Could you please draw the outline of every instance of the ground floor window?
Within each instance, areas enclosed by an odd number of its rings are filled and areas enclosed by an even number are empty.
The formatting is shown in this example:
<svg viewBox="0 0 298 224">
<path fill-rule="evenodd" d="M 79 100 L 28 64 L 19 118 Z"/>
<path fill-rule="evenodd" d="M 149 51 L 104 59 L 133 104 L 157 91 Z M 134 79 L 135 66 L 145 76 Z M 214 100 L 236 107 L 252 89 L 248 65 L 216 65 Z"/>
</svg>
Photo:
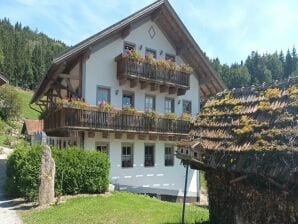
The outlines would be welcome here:
<svg viewBox="0 0 298 224">
<path fill-rule="evenodd" d="M 109 145 L 108 143 L 98 142 L 96 144 L 96 151 L 100 152 L 105 153 L 109 156 Z"/>
<path fill-rule="evenodd" d="M 122 167 L 125 168 L 129 167 L 133 167 L 133 144 L 129 143 L 126 143 L 122 144 Z"/>
<path fill-rule="evenodd" d="M 144 165 L 145 167 L 149 167 L 154 166 L 154 147 L 155 149 L 154 145 L 150 144 L 146 144 L 145 147 L 145 158 Z"/>
<path fill-rule="evenodd" d="M 165 166 L 173 166 L 174 164 L 174 146 L 172 145 L 166 145 L 165 148 Z"/>
</svg>

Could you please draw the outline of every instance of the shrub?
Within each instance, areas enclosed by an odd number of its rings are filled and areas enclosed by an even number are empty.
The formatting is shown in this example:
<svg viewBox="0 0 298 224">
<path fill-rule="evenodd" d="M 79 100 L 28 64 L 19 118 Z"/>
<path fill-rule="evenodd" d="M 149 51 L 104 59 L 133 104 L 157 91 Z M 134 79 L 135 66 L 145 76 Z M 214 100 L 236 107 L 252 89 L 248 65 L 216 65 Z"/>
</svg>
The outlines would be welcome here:
<svg viewBox="0 0 298 224">
<path fill-rule="evenodd" d="M 55 189 L 56 195 L 67 194 L 90 193 L 101 193 L 107 190 L 109 181 L 109 164 L 107 156 L 105 154 L 93 151 L 84 151 L 77 148 L 68 148 L 63 150 L 53 149 L 52 152 L 56 165 Z M 12 155 L 8 158 L 7 169 L 7 192 L 10 197 L 23 197 L 30 201 L 37 199 L 38 193 L 41 157 L 42 150 L 40 146 L 27 147 L 23 146 L 17 148 Z"/>
<path fill-rule="evenodd" d="M 11 119 L 18 118 L 20 115 L 20 109 L 21 101 L 19 96 L 16 91 L 13 87 L 8 85 L 5 85 L 0 88 L 0 116 L 3 120 L 8 121 L 6 120 Z"/>
</svg>

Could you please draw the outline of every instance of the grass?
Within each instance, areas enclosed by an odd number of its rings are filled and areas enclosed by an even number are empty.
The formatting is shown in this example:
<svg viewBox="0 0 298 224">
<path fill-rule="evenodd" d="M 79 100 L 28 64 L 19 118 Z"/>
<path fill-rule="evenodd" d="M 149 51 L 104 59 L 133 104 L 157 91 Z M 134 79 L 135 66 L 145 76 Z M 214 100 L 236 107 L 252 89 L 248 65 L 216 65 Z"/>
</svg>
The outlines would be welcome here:
<svg viewBox="0 0 298 224">
<path fill-rule="evenodd" d="M 38 119 L 39 117 L 39 113 L 31 108 L 30 109 L 29 104 L 31 100 L 33 93 L 32 91 L 25 90 L 19 89 L 21 88 L 16 88 L 17 91 L 21 101 L 21 111 L 22 117 L 24 117 L 26 119 Z M 34 104 L 32 107 L 39 110 L 38 106 Z"/>
<path fill-rule="evenodd" d="M 175 224 L 181 223 L 181 218 L 182 204 L 165 202 L 145 196 L 122 192 L 114 192 L 111 196 L 107 197 L 103 196 L 89 197 L 81 197 L 69 200 L 65 203 L 43 210 L 28 211 L 22 214 L 23 221 L 27 224 L 78 224 L 82 223 L 95 224 L 114 224 L 118 223 L 125 224 L 156 224 L 160 223 L 165 224 Z M 209 216 L 208 210 L 194 205 L 190 205 L 186 207 L 186 223 L 198 223 L 207 223 Z"/>
</svg>

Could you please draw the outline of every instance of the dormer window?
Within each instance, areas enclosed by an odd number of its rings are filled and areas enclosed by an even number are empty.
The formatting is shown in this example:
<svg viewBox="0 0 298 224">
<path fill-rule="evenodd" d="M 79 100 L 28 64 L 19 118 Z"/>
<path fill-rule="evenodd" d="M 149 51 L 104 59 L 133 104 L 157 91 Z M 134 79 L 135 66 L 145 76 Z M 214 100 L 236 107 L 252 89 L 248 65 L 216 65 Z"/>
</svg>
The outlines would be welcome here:
<svg viewBox="0 0 298 224">
<path fill-rule="evenodd" d="M 132 43 L 126 42 L 124 42 L 124 53 L 123 51 L 124 55 L 126 55 L 130 52 L 135 50 L 136 49 L 136 45 Z"/>
</svg>

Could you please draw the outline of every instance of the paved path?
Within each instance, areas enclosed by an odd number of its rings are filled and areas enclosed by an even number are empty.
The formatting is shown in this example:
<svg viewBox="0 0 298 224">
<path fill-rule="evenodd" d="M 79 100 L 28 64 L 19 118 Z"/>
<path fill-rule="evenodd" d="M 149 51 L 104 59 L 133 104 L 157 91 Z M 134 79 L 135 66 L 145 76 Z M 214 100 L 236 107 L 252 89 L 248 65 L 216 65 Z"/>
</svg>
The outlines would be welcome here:
<svg viewBox="0 0 298 224">
<path fill-rule="evenodd" d="M 3 224 L 22 224 L 21 220 L 18 216 L 16 212 L 23 201 L 18 199 L 14 200 L 9 200 L 5 199 L 4 188 L 6 176 L 6 163 L 7 157 L 12 150 L 7 148 L 3 148 L 2 152 L 0 155 L 0 223 Z"/>
</svg>

